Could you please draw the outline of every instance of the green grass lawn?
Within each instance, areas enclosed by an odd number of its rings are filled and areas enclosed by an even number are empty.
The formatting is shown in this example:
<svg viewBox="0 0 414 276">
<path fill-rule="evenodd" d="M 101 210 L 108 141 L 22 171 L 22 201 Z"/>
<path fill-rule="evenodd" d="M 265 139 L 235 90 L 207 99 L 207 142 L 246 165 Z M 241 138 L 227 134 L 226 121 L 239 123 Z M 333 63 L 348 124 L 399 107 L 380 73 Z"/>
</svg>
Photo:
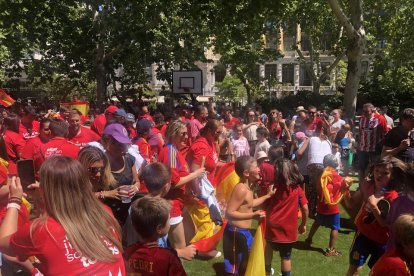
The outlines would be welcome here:
<svg viewBox="0 0 414 276">
<path fill-rule="evenodd" d="M 324 257 L 323 252 L 328 245 L 330 229 L 320 227 L 314 237 L 312 247 L 306 249 L 303 242 L 307 236 L 307 232 L 305 235 L 299 235 L 299 239 L 292 252 L 292 275 L 345 275 L 348 268 L 348 254 L 355 232 L 352 228 L 353 224 L 345 210 L 341 207 L 341 227 L 336 248 L 343 253 L 341 257 Z M 203 260 L 183 261 L 183 264 L 189 276 L 190 275 L 204 276 L 211 275 L 223 275 L 224 267 L 222 257 L 210 260 Z M 276 251 L 273 258 L 272 266 L 275 270 L 275 275 L 280 275 L 280 257 Z M 364 265 L 361 275 L 369 275 L 369 268 Z M 313 220 L 309 218 L 307 226 L 307 231 L 309 231 L 312 224 Z M 218 250 L 222 251 L 222 244 L 220 243 Z"/>
</svg>

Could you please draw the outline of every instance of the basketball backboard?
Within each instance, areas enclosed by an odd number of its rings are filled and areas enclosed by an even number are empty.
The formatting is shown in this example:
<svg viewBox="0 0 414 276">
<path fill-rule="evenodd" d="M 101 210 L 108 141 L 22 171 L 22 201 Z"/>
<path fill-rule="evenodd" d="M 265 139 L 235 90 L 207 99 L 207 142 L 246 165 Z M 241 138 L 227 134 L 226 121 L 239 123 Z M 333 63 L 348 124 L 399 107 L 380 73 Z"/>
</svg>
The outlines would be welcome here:
<svg viewBox="0 0 414 276">
<path fill-rule="evenodd" d="M 175 94 L 203 94 L 202 74 L 202 70 L 194 70 L 192 71 L 172 71 L 172 92 Z"/>
</svg>

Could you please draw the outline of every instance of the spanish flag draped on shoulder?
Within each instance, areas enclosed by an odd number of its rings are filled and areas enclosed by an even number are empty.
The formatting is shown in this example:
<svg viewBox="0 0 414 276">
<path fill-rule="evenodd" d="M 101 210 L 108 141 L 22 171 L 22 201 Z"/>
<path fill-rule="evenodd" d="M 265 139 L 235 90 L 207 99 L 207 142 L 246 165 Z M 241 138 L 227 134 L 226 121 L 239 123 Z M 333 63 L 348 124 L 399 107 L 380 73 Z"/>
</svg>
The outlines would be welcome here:
<svg viewBox="0 0 414 276">
<path fill-rule="evenodd" d="M 0 89 L 0 104 L 4 106 L 4 107 L 8 107 L 14 104 L 15 102 L 15 100 L 11 97 L 2 89 Z"/>
</svg>

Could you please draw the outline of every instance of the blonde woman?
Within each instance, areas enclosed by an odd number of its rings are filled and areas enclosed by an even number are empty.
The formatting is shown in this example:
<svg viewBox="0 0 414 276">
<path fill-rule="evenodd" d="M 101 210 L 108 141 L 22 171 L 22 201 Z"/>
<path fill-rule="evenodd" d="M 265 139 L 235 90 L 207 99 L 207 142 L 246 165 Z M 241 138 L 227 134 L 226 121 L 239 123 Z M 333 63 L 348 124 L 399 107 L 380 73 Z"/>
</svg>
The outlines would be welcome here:
<svg viewBox="0 0 414 276">
<path fill-rule="evenodd" d="M 113 189 L 116 185 L 116 181 L 112 175 L 111 170 L 108 159 L 103 151 L 96 147 L 92 146 L 87 146 L 80 151 L 78 156 L 78 160 L 88 172 L 89 180 L 91 181 L 93 189 L 95 196 L 103 201 L 109 198 L 114 199 L 121 200 L 121 196 L 118 188 Z"/>
<path fill-rule="evenodd" d="M 170 222 L 171 226 L 169 238 L 174 248 L 177 249 L 179 256 L 188 259 L 193 259 L 196 250 L 192 247 L 186 247 L 186 246 L 182 212 L 183 213 L 185 193 L 185 185 L 198 177 L 202 176 L 206 172 L 205 168 L 199 168 L 191 173 L 188 165 L 185 159 L 180 152 L 181 149 L 187 145 L 188 133 L 186 124 L 178 120 L 170 123 L 167 128 L 165 137 L 168 144 L 161 149 L 158 161 L 164 164 L 171 169 L 172 176 L 171 179 L 171 188 L 165 198 L 171 200 L 172 206 L 170 213 Z"/>
<path fill-rule="evenodd" d="M 41 197 L 37 202 L 43 202 L 43 212 L 40 217 L 17 229 L 17 219 L 23 192 L 19 178 L 13 177 L 10 181 L 10 197 L 5 218 L 0 228 L 0 251 L 12 256 L 16 256 L 21 260 L 25 260 L 31 256 L 36 256 L 40 263 L 40 271 L 46 275 L 125 275 L 125 270 L 122 257 L 119 225 L 108 209 L 103 206 L 92 192 L 92 186 L 85 169 L 78 161 L 66 156 L 54 156 L 45 161 L 40 170 L 40 184 L 31 184 L 29 188 L 34 197 Z"/>
</svg>

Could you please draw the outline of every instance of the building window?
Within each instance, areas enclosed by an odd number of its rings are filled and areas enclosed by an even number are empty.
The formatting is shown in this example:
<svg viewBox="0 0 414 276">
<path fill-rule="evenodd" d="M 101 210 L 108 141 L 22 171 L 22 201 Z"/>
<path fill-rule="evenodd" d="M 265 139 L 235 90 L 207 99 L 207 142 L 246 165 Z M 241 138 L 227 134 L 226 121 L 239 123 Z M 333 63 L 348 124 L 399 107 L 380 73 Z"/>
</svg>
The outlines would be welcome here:
<svg viewBox="0 0 414 276">
<path fill-rule="evenodd" d="M 224 79 L 226 75 L 226 67 L 223 65 L 218 65 L 214 67 L 215 81 L 218 82 L 222 82 Z"/>
<path fill-rule="evenodd" d="M 284 51 L 292 51 L 293 47 L 295 43 L 295 38 L 293 36 L 285 35 L 284 36 Z"/>
<path fill-rule="evenodd" d="M 283 64 L 282 67 L 282 82 L 283 84 L 287 84 L 294 85 L 294 64 Z"/>
<path fill-rule="evenodd" d="M 304 65 L 300 65 L 300 77 L 299 82 L 301 86 L 310 86 L 312 85 L 312 81 L 309 74 Z"/>
<path fill-rule="evenodd" d="M 277 64 L 266 64 L 265 67 L 265 78 L 269 80 L 270 79 L 276 79 L 277 77 Z"/>
</svg>

